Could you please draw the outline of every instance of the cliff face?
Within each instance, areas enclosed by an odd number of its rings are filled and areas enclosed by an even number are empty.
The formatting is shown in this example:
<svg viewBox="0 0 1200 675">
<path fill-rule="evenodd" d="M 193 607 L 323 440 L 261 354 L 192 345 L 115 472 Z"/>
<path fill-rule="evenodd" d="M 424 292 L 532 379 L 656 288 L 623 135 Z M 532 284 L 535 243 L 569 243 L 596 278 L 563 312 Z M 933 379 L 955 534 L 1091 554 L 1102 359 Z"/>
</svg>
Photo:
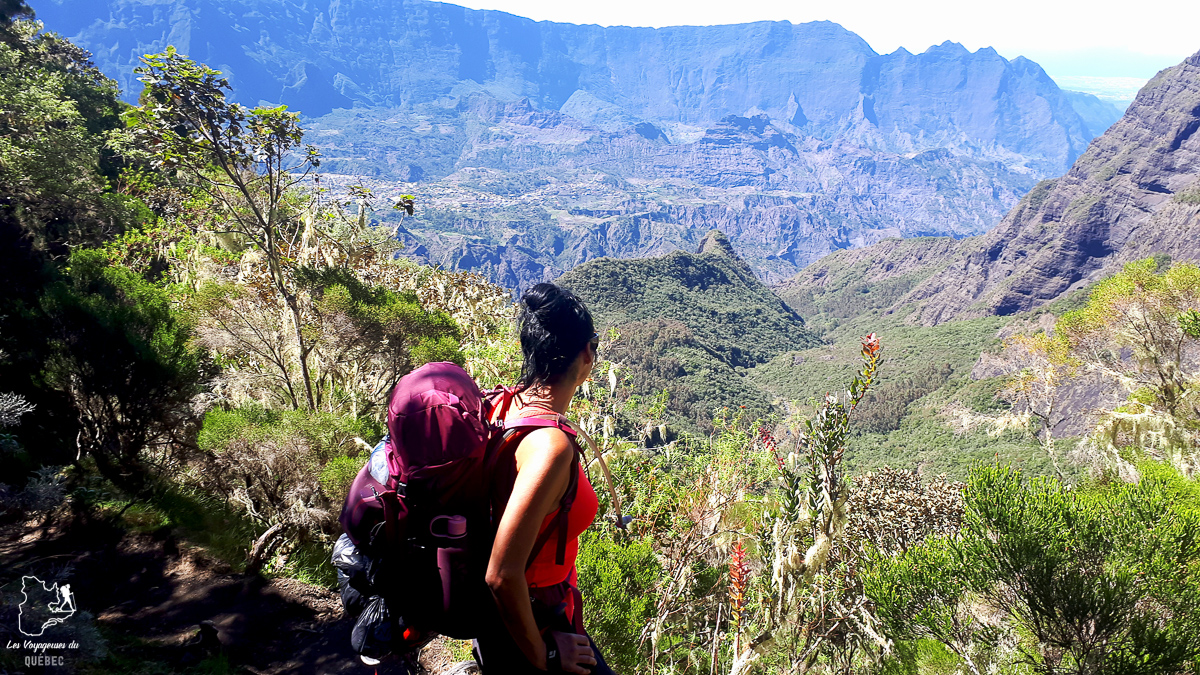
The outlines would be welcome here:
<svg viewBox="0 0 1200 675">
<path fill-rule="evenodd" d="M 560 113 L 537 111 L 525 103 L 471 98 L 472 121 L 460 125 L 389 119 L 394 135 L 405 134 L 404 147 L 449 145 L 459 159 L 444 168 L 407 153 L 398 168 L 407 170 L 416 161 L 429 168 L 417 218 L 403 222 L 409 256 L 451 268 L 476 269 L 509 288 L 522 289 L 597 257 L 641 257 L 694 249 L 703 234 L 714 227 L 725 232 L 761 280 L 780 282 L 831 251 L 868 245 L 886 238 L 949 234 L 962 237 L 987 231 L 1033 185 L 1033 179 L 1002 164 L 957 156 L 944 149 L 909 156 L 872 151 L 844 142 L 827 142 L 782 131 L 764 116 L 724 118 L 689 143 L 670 144 L 649 124 L 616 132 L 598 130 Z M 348 124 L 329 127 L 324 118 L 313 123 L 313 135 L 324 143 L 323 167 L 352 174 L 386 158 L 363 157 L 362 144 L 349 137 Z M 419 133 L 411 131 L 422 123 L 431 130 Z M 376 128 L 366 119 L 361 128 Z"/>
<path fill-rule="evenodd" d="M 1122 119 L 1093 143 L 1065 176 L 1039 184 L 989 233 L 954 244 L 954 252 L 945 259 L 919 266 L 925 279 L 891 307 L 893 311 L 915 306 L 911 319 L 927 325 L 983 315 L 1006 315 L 1034 308 L 1112 273 L 1125 262 L 1163 252 L 1180 260 L 1200 260 L 1200 91 L 1200 53 L 1161 73 L 1144 87 Z M 819 281 L 814 272 L 797 277 L 794 292 Z M 868 259 L 884 251 L 878 248 L 854 252 L 853 259 Z M 889 276 L 879 265 L 866 273 Z"/>
<path fill-rule="evenodd" d="M 324 184 L 336 190 L 363 181 L 383 198 L 416 193 L 419 214 L 397 225 L 410 257 L 451 268 L 476 270 L 517 291 L 598 257 L 642 257 L 692 249 L 711 228 L 722 229 L 761 280 L 778 283 L 827 254 L 893 237 L 977 235 L 993 227 L 1041 177 L 1061 175 L 1106 121 L 1098 100 L 1061 91 L 1035 63 L 947 42 L 922 53 L 876 54 L 861 38 L 835 24 L 770 22 L 725 26 L 648 29 L 558 24 L 420 0 L 34 0 L 40 20 L 93 52 L 97 63 L 133 100 L 142 87 L 132 73 L 141 56 L 170 46 L 225 73 L 243 104 L 284 103 L 305 113 L 306 140 L 321 149 Z"/>
<path fill-rule="evenodd" d="M 504 101 L 528 98 L 537 109 L 570 112 L 595 126 L 626 127 L 644 120 L 705 127 L 731 114 L 750 117 L 761 113 L 795 131 L 825 139 L 840 137 L 901 154 L 937 148 L 1026 168 L 1038 175 L 1059 175 L 1082 152 L 1093 132 L 1068 99 L 1036 64 L 1020 58 L 1009 62 L 988 48 L 972 53 L 950 42 L 916 55 L 903 51 L 881 56 L 856 35 L 833 23 L 762 22 L 729 26 L 650 28 L 582 26 L 534 21 L 507 14 L 419 0 L 294 1 L 240 0 L 41 0 L 33 5 L 47 25 L 94 52 L 97 64 L 132 98 L 141 89 L 132 72 L 140 56 L 173 45 L 189 56 L 225 71 L 243 103 L 282 102 L 313 117 L 351 106 L 405 107 L 452 104 L 477 91 Z"/>
</svg>

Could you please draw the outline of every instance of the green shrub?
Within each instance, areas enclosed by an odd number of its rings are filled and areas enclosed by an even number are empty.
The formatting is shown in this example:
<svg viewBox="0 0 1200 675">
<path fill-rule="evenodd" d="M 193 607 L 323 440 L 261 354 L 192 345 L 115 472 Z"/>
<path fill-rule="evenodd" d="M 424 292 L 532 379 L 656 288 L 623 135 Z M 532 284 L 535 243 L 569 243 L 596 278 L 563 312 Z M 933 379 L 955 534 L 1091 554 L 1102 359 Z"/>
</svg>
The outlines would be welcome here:
<svg viewBox="0 0 1200 675">
<path fill-rule="evenodd" d="M 368 455 L 364 454 L 357 456 L 341 456 L 333 458 L 322 468 L 319 478 L 322 489 L 331 500 L 336 500 L 347 493 L 351 484 L 367 460 Z"/>
<path fill-rule="evenodd" d="M 371 444 L 384 434 L 383 425 L 373 418 L 359 418 L 331 413 L 302 410 L 271 410 L 256 404 L 249 404 L 236 408 L 211 410 L 206 415 L 197 440 L 200 449 L 217 453 L 235 441 L 258 443 L 291 439 L 303 440 L 322 464 L 332 458 L 358 455 L 354 438 L 360 438 Z"/>
<path fill-rule="evenodd" d="M 611 665 L 620 672 L 634 672 L 640 662 L 638 647 L 640 632 L 654 613 L 657 600 L 656 590 L 660 571 L 658 561 L 648 541 L 617 543 L 602 535 L 590 531 L 581 536 L 579 554 L 576 562 L 579 578 L 579 587 L 585 599 L 585 624 Z"/>
<path fill-rule="evenodd" d="M 1192 672 L 1200 657 L 1200 645 L 1194 638 L 1200 628 L 1200 489 L 1166 463 L 1142 463 L 1138 483 L 1103 481 L 1072 490 L 1053 478 L 1028 478 L 1010 467 L 987 465 L 973 468 L 964 494 L 966 510 L 963 529 L 958 536 L 933 540 L 893 558 L 878 559 L 865 575 L 866 592 L 876 602 L 888 632 L 898 638 L 934 638 L 962 657 L 983 654 L 997 642 L 994 631 L 1006 632 L 1017 642 L 1018 656 L 1036 672 L 1090 675 L 1104 673 L 1154 674 Z M 997 614 L 1006 618 L 998 628 L 985 616 Z"/>
</svg>

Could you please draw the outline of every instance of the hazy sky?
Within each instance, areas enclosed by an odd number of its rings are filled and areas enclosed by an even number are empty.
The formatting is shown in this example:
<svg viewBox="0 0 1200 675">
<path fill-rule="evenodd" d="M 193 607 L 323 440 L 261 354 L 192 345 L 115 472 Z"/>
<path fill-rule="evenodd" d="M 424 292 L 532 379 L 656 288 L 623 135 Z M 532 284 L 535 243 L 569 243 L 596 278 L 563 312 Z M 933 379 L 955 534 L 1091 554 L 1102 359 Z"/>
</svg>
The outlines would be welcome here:
<svg viewBox="0 0 1200 675">
<path fill-rule="evenodd" d="M 971 2 L 967 0 L 863 0 L 815 2 L 808 0 L 450 0 L 455 3 L 478 9 L 498 9 L 534 19 L 586 24 L 648 26 L 728 24 L 762 20 L 788 20 L 795 23 L 817 20 L 831 20 L 862 36 L 877 52 L 888 53 L 902 46 L 915 53 L 946 40 L 958 41 L 973 50 L 990 45 L 1007 58 L 1024 55 L 1041 63 L 1052 76 L 1146 77 L 1200 50 L 1200 0 L 1163 0 L 1132 2 L 1061 0 L 1005 0 L 1001 2 Z"/>
</svg>

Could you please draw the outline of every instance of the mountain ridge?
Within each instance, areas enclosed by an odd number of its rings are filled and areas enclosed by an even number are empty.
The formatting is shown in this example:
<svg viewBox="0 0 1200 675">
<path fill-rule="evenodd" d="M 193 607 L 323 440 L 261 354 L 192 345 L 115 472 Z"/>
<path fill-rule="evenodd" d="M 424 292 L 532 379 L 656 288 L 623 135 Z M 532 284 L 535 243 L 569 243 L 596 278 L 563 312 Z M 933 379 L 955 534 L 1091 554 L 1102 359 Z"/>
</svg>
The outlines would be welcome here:
<svg viewBox="0 0 1200 675">
<path fill-rule="evenodd" d="M 694 253 L 676 251 L 660 257 L 632 259 L 599 258 L 580 265 L 558 279 L 558 283 L 575 292 L 588 303 L 599 324 L 610 327 L 667 316 L 682 322 L 732 367 L 752 367 L 788 350 L 815 345 L 821 342 L 805 326 L 803 318 L 755 277 L 750 267 L 736 255 L 726 235 L 718 230 L 711 230 Z"/>
<path fill-rule="evenodd" d="M 916 55 L 903 50 L 879 55 L 858 35 L 833 22 L 759 22 L 718 26 L 682 26 L 659 28 L 598 27 L 535 21 L 503 12 L 471 9 L 423 0 L 289 3 L 283 6 L 254 0 L 43 0 L 34 4 L 41 18 L 93 52 L 98 65 L 134 97 L 140 88 L 131 73 L 141 55 L 174 44 L 181 51 L 226 73 L 243 103 L 282 102 L 313 117 L 353 105 L 395 107 L 449 103 L 483 90 L 502 100 L 528 99 L 540 110 L 563 110 L 575 95 L 586 95 L 636 120 L 704 126 L 731 114 L 750 117 L 759 113 L 820 138 L 844 137 L 899 153 L 941 147 L 1049 175 L 1063 172 L 1096 133 L 1039 66 L 1021 57 L 1008 61 L 989 48 L 971 52 L 949 41 Z"/>
<path fill-rule="evenodd" d="M 881 281 L 907 274 L 922 274 L 923 280 L 884 310 L 928 326 L 958 319 L 990 315 L 1003 316 L 1041 307 L 1111 274 L 1123 263 L 1161 253 L 1181 260 L 1200 260 L 1200 244 L 1194 235 L 1200 223 L 1200 61 L 1199 51 L 1175 67 L 1164 70 L 1144 86 L 1121 120 L 1096 140 L 1065 176 L 1037 184 L 992 232 L 951 244 L 937 242 L 946 254 L 925 265 L 904 254 L 897 259 L 884 245 L 840 254 L 804 271 L 778 291 L 802 306 L 805 294 L 825 285 L 839 268 L 878 258 L 880 265 L 867 265 L 862 274 Z M 918 245 L 907 253 L 921 253 Z"/>
<path fill-rule="evenodd" d="M 717 229 L 707 233 L 694 253 L 677 250 L 661 257 L 634 259 L 601 258 L 583 263 L 560 278 L 558 283 L 578 294 L 588 305 L 600 329 L 616 335 L 604 356 L 626 367 L 637 395 L 649 398 L 667 390 L 667 407 L 698 430 L 710 427 L 715 411 L 726 407 L 754 417 L 768 415 L 774 406 L 763 390 L 746 382 L 747 371 L 785 352 L 816 346 L 822 342 L 806 328 L 803 318 L 756 278 L 750 267 L 737 256 L 728 238 Z"/>
<path fill-rule="evenodd" d="M 834 23 L 763 22 L 710 27 L 608 28 L 533 21 L 509 14 L 418 0 L 267 2 L 263 0 L 38 0 L 39 17 L 93 52 L 96 63 L 134 97 L 141 86 L 132 75 L 141 55 L 171 45 L 227 74 L 237 99 L 249 104 L 282 102 L 302 110 L 309 140 L 322 151 L 322 185 L 349 199 L 347 185 L 362 181 L 383 198 L 417 194 L 419 216 L 394 223 L 411 259 L 455 269 L 472 269 L 517 292 L 599 256 L 634 257 L 693 249 L 709 228 L 723 229 L 760 279 L 778 283 L 833 250 L 861 247 L 892 236 L 975 235 L 991 229 L 1039 178 L 1061 174 L 1105 121 L 1099 101 L 1061 91 L 1037 64 L 1023 58 L 1007 60 L 990 48 L 972 52 L 949 40 L 920 53 L 877 54 L 862 38 Z"/>
</svg>

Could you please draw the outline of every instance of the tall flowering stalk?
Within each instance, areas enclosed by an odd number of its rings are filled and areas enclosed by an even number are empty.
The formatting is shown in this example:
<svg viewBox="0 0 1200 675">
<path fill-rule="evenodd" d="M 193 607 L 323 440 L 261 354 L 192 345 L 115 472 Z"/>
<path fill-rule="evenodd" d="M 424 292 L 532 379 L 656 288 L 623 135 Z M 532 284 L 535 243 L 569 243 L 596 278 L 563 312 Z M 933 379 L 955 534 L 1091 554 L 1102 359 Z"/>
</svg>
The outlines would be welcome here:
<svg viewBox="0 0 1200 675">
<path fill-rule="evenodd" d="M 804 432 L 800 438 L 801 453 L 808 458 L 807 488 L 804 495 L 804 507 L 806 518 L 812 525 L 813 543 L 804 556 L 802 571 L 808 579 L 823 567 L 834 539 L 842 530 L 846 522 L 846 502 L 849 495 L 849 485 L 844 481 L 842 465 L 851 414 L 864 397 L 874 381 L 880 361 L 881 346 L 878 337 L 873 333 L 862 339 L 861 353 L 863 366 L 840 397 L 828 393 L 814 417 L 804 421 Z"/>
<path fill-rule="evenodd" d="M 779 499 L 779 511 L 769 535 L 773 545 L 772 568 L 773 605 L 769 623 L 773 628 L 798 627 L 796 669 L 802 673 L 814 660 L 818 651 L 831 635 L 845 630 L 851 621 L 866 625 L 871 621 L 862 614 L 861 606 L 843 607 L 837 589 L 827 588 L 825 569 L 835 542 L 848 521 L 847 502 L 850 492 L 842 467 L 851 415 L 875 382 L 882 361 L 880 340 L 873 332 L 862 339 L 860 352 L 862 366 L 846 389 L 836 394 L 827 392 L 813 416 L 798 428 L 796 449 L 783 456 L 773 435 L 760 432 L 764 446 L 772 452 L 779 470 L 782 490 Z M 748 666 L 755 656 L 748 651 L 739 659 Z"/>
<path fill-rule="evenodd" d="M 747 553 L 742 541 L 740 539 L 732 546 L 729 570 L 730 581 L 729 586 L 731 623 L 734 633 L 733 652 L 736 654 L 740 652 L 740 640 L 742 629 L 742 621 L 746 603 L 746 593 L 749 581 L 749 568 L 747 560 Z"/>
</svg>

